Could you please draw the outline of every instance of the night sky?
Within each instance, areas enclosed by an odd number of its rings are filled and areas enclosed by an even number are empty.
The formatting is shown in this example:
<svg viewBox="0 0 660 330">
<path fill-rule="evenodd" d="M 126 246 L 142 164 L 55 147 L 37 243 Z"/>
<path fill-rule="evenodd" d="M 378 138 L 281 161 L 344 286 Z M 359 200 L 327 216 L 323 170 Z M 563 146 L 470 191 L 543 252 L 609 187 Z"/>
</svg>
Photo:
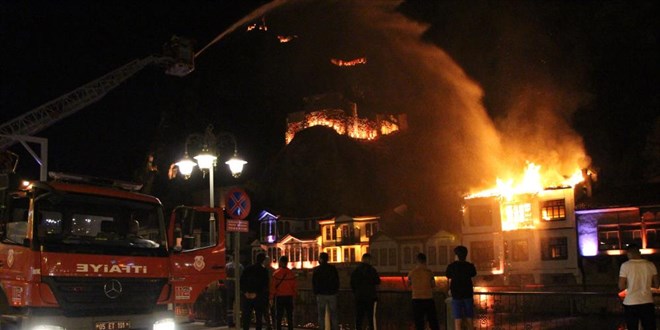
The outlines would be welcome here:
<svg viewBox="0 0 660 330">
<path fill-rule="evenodd" d="M 498 135 L 509 150 L 525 153 L 524 140 L 548 145 L 548 150 L 581 144 L 603 180 L 619 183 L 643 181 L 659 175 L 658 122 L 658 5 L 653 1 L 531 1 L 469 2 L 419 1 L 393 1 L 284 1 L 264 17 L 272 33 L 247 34 L 244 24 L 199 54 L 196 71 L 186 78 L 166 77 L 157 66 L 144 69 L 95 104 L 37 134 L 50 140 L 50 170 L 130 179 L 149 151 L 154 151 L 161 171 L 183 154 L 183 142 L 189 133 L 202 132 L 209 122 L 219 131 L 231 131 L 238 140 L 239 152 L 249 163 L 243 180 L 257 179 L 284 146 L 285 114 L 302 109 L 302 97 L 325 92 L 340 92 L 357 102 L 361 115 L 408 112 L 412 127 L 424 132 L 419 139 L 440 136 L 432 146 L 455 156 L 459 150 L 474 149 L 447 171 L 459 173 L 466 163 L 488 163 L 484 153 L 493 141 L 474 144 L 469 141 L 483 133 Z M 174 34 L 195 39 L 198 51 L 261 5 L 262 1 L 197 1 L 156 4 L 148 2 L 6 1 L 0 2 L 0 37 L 3 44 L 0 99 L 0 122 L 7 121 L 133 60 L 160 52 L 161 46 Z M 349 59 L 367 54 L 370 66 L 342 72 L 328 63 L 331 57 Z M 10 149 L 22 156 L 19 172 L 34 171 L 30 158 L 17 144 Z M 277 34 L 296 35 L 295 43 L 284 48 L 274 41 Z M 417 109 L 442 105 L 452 109 L 433 113 Z M 427 127 L 427 119 L 450 122 L 455 119 L 461 125 L 439 124 Z M 479 134 L 453 127 L 486 126 Z M 413 34 L 420 45 L 400 47 Z M 430 154 L 430 162 L 442 163 L 446 159 Z M 222 184 L 233 184 L 238 181 L 222 176 Z M 435 71 L 442 72 L 436 77 L 418 78 Z M 397 19 L 387 20 L 393 8 Z M 649 143 L 655 135 L 655 149 Z M 258 23 L 263 15 L 254 15 Z"/>
</svg>

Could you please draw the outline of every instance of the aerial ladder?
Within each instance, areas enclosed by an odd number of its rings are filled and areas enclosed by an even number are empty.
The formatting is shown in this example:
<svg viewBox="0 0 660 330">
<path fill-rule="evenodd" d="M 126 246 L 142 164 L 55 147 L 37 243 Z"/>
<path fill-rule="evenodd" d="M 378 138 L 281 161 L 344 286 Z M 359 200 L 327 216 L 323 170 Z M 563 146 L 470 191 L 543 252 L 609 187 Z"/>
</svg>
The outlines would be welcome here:
<svg viewBox="0 0 660 330">
<path fill-rule="evenodd" d="M 41 166 L 42 177 L 47 173 L 47 140 L 33 135 L 57 122 L 77 112 L 102 98 L 109 92 L 134 75 L 149 65 L 156 65 L 165 66 L 165 74 L 181 77 L 186 76 L 194 70 L 194 60 L 193 41 L 184 38 L 173 36 L 163 47 L 163 55 L 153 55 L 140 59 L 134 60 L 110 72 L 99 78 L 69 92 L 7 122 L 0 125 L 0 158 L 11 158 L 13 154 L 6 149 L 15 143 L 19 141 Z M 37 143 L 41 145 L 41 156 L 37 155 L 27 143 Z M 12 171 L 5 168 L 4 171 Z"/>
</svg>

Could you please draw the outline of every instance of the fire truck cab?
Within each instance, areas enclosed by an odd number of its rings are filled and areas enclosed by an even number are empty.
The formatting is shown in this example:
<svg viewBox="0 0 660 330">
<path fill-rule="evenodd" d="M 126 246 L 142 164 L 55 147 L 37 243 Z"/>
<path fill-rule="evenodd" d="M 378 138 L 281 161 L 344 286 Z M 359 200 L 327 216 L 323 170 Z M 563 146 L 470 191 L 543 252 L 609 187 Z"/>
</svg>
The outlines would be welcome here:
<svg viewBox="0 0 660 330">
<path fill-rule="evenodd" d="M 51 182 L 23 182 L 13 174 L 0 174 L 0 329 L 50 329 L 83 330 L 136 329 L 165 330 L 175 328 L 172 307 L 171 263 L 167 229 L 161 204 L 157 198 L 131 191 L 136 189 L 130 183 L 54 174 Z"/>
</svg>

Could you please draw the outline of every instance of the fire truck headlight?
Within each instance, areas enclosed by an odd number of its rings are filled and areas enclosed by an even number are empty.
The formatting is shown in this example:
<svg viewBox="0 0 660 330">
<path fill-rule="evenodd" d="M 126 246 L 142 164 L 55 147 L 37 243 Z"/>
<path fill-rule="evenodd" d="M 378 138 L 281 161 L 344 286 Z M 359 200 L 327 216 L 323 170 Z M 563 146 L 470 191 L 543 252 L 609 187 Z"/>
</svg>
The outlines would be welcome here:
<svg viewBox="0 0 660 330">
<path fill-rule="evenodd" d="M 153 324 L 153 330 L 174 330 L 175 328 L 175 323 L 174 319 L 168 318 L 157 321 Z"/>
<path fill-rule="evenodd" d="M 32 328 L 30 329 L 33 330 L 67 330 L 64 328 L 59 326 L 51 325 L 39 325 Z"/>
</svg>

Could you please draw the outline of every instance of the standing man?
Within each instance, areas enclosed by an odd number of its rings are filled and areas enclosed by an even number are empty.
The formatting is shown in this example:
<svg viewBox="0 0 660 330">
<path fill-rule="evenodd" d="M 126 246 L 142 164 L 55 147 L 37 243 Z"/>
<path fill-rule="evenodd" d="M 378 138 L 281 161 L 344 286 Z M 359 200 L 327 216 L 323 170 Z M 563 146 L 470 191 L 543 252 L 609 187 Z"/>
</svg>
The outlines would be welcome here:
<svg viewBox="0 0 660 330">
<path fill-rule="evenodd" d="M 433 297 L 433 290 L 435 287 L 435 281 L 434 276 L 431 270 L 427 268 L 426 263 L 427 259 L 425 253 L 419 253 L 416 258 L 417 266 L 408 273 L 408 284 L 412 291 L 412 304 L 413 314 L 416 330 L 425 330 L 425 318 L 427 319 L 431 330 L 439 330 L 439 324 L 436 313 L 435 303 Z"/>
<path fill-rule="evenodd" d="M 288 267 L 288 256 L 281 256 L 278 261 L 278 269 L 274 271 L 271 280 L 270 299 L 271 305 L 275 305 L 276 330 L 282 330 L 282 320 L 285 310 L 289 330 L 293 330 L 293 300 L 297 293 L 297 284 L 295 275 Z"/>
<path fill-rule="evenodd" d="M 264 321 L 266 322 L 266 326 L 267 330 L 273 330 L 274 320 L 275 316 L 275 312 L 274 310 L 275 308 L 269 298 L 266 307 L 264 311 Z M 267 254 L 265 259 L 264 264 L 268 272 L 268 276 L 269 282 L 268 288 L 270 289 L 270 283 L 274 270 L 271 264 L 272 259 Z"/>
<path fill-rule="evenodd" d="M 464 319 L 468 329 L 472 329 L 472 322 L 474 314 L 473 289 L 472 277 L 477 275 L 475 265 L 466 261 L 468 250 L 466 247 L 461 245 L 454 248 L 454 252 L 458 260 L 449 264 L 446 270 L 446 276 L 449 281 L 449 293 L 452 298 L 452 315 L 454 318 L 454 330 L 460 330 Z"/>
<path fill-rule="evenodd" d="M 354 294 L 356 310 L 356 330 L 362 330 L 362 321 L 365 315 L 368 317 L 369 330 L 375 330 L 375 304 L 377 300 L 377 287 L 380 283 L 380 279 L 376 270 L 371 264 L 371 254 L 365 253 L 362 257 L 362 261 L 351 274 L 351 288 Z"/>
<path fill-rule="evenodd" d="M 339 276 L 336 268 L 328 263 L 329 255 L 323 251 L 319 256 L 319 265 L 313 269 L 312 281 L 313 291 L 316 296 L 317 301 L 318 321 L 320 330 L 325 330 L 325 320 L 326 306 L 328 309 L 330 314 L 331 330 L 338 330 L 337 300 L 337 296 L 339 289 Z"/>
<path fill-rule="evenodd" d="M 256 330 L 262 330 L 263 313 L 268 302 L 268 272 L 264 265 L 266 258 L 265 253 L 259 253 L 256 257 L 255 263 L 245 268 L 240 278 L 240 289 L 243 296 L 242 300 L 241 317 L 241 321 L 243 330 L 249 330 L 252 312 L 255 311 L 256 323 Z"/>
<path fill-rule="evenodd" d="M 647 260 L 643 259 L 638 246 L 632 244 L 627 247 L 627 256 L 629 260 L 623 263 L 620 268 L 618 287 L 621 290 L 626 290 L 626 294 L 623 302 L 624 308 L 624 315 L 628 329 L 638 329 L 638 325 L 641 320 L 641 325 L 644 330 L 655 330 L 656 326 L 655 309 L 653 297 L 652 288 L 657 288 L 660 284 L 656 268 L 654 264 Z"/>
</svg>

